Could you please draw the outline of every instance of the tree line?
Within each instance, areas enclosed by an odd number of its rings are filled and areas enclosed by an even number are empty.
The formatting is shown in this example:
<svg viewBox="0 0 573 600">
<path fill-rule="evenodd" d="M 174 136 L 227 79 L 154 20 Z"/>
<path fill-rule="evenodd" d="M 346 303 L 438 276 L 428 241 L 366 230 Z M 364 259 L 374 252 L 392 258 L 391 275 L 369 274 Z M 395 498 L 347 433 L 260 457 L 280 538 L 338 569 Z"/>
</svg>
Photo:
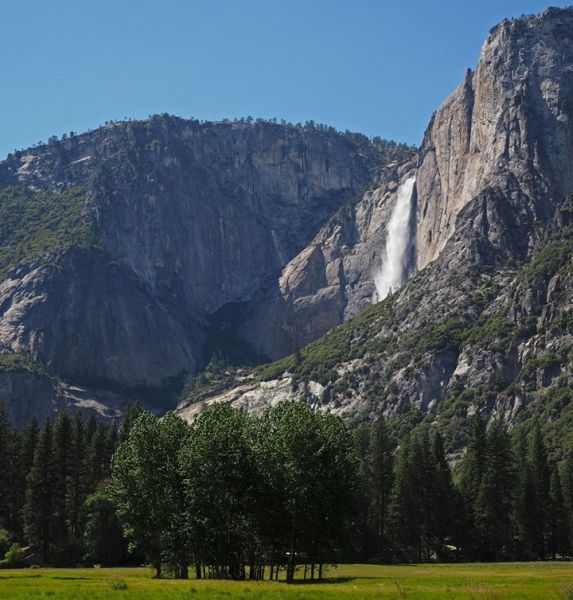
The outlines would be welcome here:
<svg viewBox="0 0 573 600">
<path fill-rule="evenodd" d="M 390 149 L 396 149 L 404 151 L 410 151 L 415 150 L 415 146 L 409 145 L 403 142 L 398 142 L 392 139 L 385 139 L 378 136 L 370 137 L 361 133 L 348 130 L 339 130 L 332 126 L 312 120 L 294 123 L 287 120 L 274 117 L 268 118 L 253 117 L 249 116 L 231 119 L 223 118 L 219 121 L 200 119 L 191 116 L 184 119 L 185 120 L 197 124 L 211 124 L 220 122 L 226 124 L 244 125 L 277 124 L 293 128 L 311 130 L 338 135 L 343 135 L 357 144 L 366 146 L 371 145 L 379 151 L 386 152 Z M 32 149 L 48 145 L 52 146 L 61 141 L 72 140 L 79 135 L 72 129 L 69 133 L 65 132 L 60 137 L 55 134 L 49 136 L 47 142 L 40 140 L 33 144 Z M 141 121 L 124 115 L 123 119 L 114 119 L 106 120 L 95 129 Z M 168 113 L 149 114 L 147 120 L 153 120 L 169 118 L 183 119 Z M 7 159 L 17 158 L 24 153 L 26 149 L 16 149 L 7 155 Z M 88 128 L 84 133 L 94 133 L 94 128 Z"/>
<path fill-rule="evenodd" d="M 21 430 L 13 429 L 4 406 L 0 402 L 0 557 L 9 550 L 9 563 L 15 565 L 26 555 L 22 548 L 30 548 L 36 564 L 60 566 L 82 563 L 123 564 L 129 562 L 126 543 L 114 508 L 105 491 L 110 475 L 111 459 L 118 446 L 128 438 L 130 427 L 142 411 L 136 404 L 127 410 L 121 426 L 106 426 L 91 417 L 83 419 L 79 413 L 73 418 L 65 412 L 60 412 L 55 421 L 48 419 L 41 425 L 32 417 Z"/>
<path fill-rule="evenodd" d="M 445 453 L 443 439 L 437 430 L 427 426 L 420 426 L 403 438 L 395 452 L 384 419 L 360 428 L 355 433 L 363 486 L 362 503 L 358 511 L 361 516 L 359 549 L 363 561 L 398 561 L 460 560 L 471 561 L 528 560 L 570 557 L 573 547 L 573 452 L 569 452 L 563 460 L 554 463 L 549 459 L 539 423 L 535 423 L 530 432 L 518 427 L 511 434 L 501 421 L 493 421 L 489 426 L 479 413 L 472 418 L 470 437 L 464 457 L 452 470 Z"/>
<path fill-rule="evenodd" d="M 525 560 L 569 557 L 572 549 L 573 499 L 573 453 L 557 463 L 549 459 L 539 424 L 528 433 L 517 427 L 511 434 L 499 420 L 487 425 L 479 414 L 474 416 L 465 456 L 452 468 L 436 427 L 420 426 L 395 444 L 383 418 L 351 431 L 336 416 L 312 410 L 306 403 L 285 402 L 256 417 L 222 404 L 209 408 L 191 425 L 171 413 L 160 419 L 134 405 L 129 408 L 120 427 L 62 413 L 40 425 L 33 418 L 20 432 L 11 427 L 5 411 L 0 407 L 0 548 L 11 565 L 29 554 L 37 564 L 62 565 L 89 564 L 152 564 L 158 576 L 188 577 L 190 565 L 196 578 L 273 579 L 283 573 L 288 582 L 298 576 L 311 579 L 322 577 L 323 565 L 339 561 L 400 562 L 439 560 Z"/>
</svg>

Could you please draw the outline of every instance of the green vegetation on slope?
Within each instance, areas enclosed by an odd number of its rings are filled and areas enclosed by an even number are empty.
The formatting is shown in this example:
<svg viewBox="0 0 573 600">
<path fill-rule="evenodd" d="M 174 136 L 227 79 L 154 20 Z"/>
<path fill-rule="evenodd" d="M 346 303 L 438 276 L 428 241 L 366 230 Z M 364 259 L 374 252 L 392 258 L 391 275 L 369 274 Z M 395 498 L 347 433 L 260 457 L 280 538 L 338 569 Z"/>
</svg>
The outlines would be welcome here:
<svg viewBox="0 0 573 600">
<path fill-rule="evenodd" d="M 552 238 L 545 247 L 538 252 L 529 264 L 521 268 L 518 277 L 518 281 L 523 282 L 533 282 L 538 278 L 549 278 L 565 267 L 570 263 L 573 256 L 573 225 L 568 225 Z"/>
<path fill-rule="evenodd" d="M 378 324 L 391 321 L 394 315 L 393 299 L 391 295 L 380 303 L 371 306 L 355 317 L 304 348 L 297 354 L 289 356 L 260 368 L 259 375 L 262 380 L 269 380 L 280 376 L 284 371 L 325 383 L 333 373 L 333 369 L 346 361 L 362 357 L 368 352 L 379 353 L 387 351 L 409 350 L 417 360 L 426 352 L 441 352 L 459 349 L 461 345 L 468 343 L 483 347 L 494 345 L 494 349 L 501 350 L 512 339 L 519 335 L 532 335 L 535 331 L 535 321 L 531 318 L 515 322 L 503 314 L 486 314 L 474 323 L 461 316 L 449 316 L 443 321 L 429 320 L 421 330 L 415 330 L 415 335 L 402 339 L 399 333 L 383 338 L 377 336 L 379 329 Z M 570 266 L 573 255 L 573 226 L 568 226 L 551 239 L 544 248 L 537 253 L 532 261 L 518 271 L 516 281 L 521 285 L 533 282 L 538 277 L 547 278 Z M 483 293 L 478 291 L 473 300 L 477 304 L 484 304 Z M 569 318 L 564 315 L 565 322 L 569 324 Z"/>
<path fill-rule="evenodd" d="M 535 422 L 539 422 L 547 444 L 549 456 L 553 459 L 558 459 L 563 453 L 563 449 L 573 449 L 573 389 L 569 387 L 550 387 L 540 389 L 538 402 L 531 403 L 524 409 L 521 420 L 516 427 L 521 429 L 526 433 L 530 432 Z"/>
<path fill-rule="evenodd" d="M 60 193 L 48 191 L 33 191 L 20 187 L 0 188 L 0 280 L 4 278 L 7 271 L 23 259 L 35 257 L 47 252 L 51 252 L 68 248 L 72 246 L 84 246 L 92 242 L 90 229 L 82 214 L 85 200 L 84 189 L 74 188 Z"/>
<path fill-rule="evenodd" d="M 0 353 L 0 372 L 21 371 L 23 370 L 41 375 L 46 374 L 42 366 L 32 358 L 28 356 L 16 353 Z"/>
<path fill-rule="evenodd" d="M 321 338 L 310 344 L 297 353 L 265 366 L 259 370 L 259 377 L 264 381 L 280 377 L 286 370 L 301 377 L 312 379 L 321 383 L 326 383 L 334 374 L 333 369 L 345 361 L 363 356 L 366 351 L 370 350 L 369 342 L 371 333 L 377 322 L 391 318 L 393 308 L 390 297 L 383 301 L 369 307 L 350 321 L 337 327 Z"/>
</svg>

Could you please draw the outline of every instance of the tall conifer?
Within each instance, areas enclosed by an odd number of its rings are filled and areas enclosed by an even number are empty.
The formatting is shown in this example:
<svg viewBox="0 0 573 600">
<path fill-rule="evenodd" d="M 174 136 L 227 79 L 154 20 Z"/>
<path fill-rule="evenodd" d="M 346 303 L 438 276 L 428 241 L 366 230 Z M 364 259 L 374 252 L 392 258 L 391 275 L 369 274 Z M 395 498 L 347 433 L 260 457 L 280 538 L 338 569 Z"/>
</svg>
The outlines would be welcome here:
<svg viewBox="0 0 573 600">
<path fill-rule="evenodd" d="M 37 446 L 35 450 L 33 464 L 28 477 L 27 484 L 26 502 L 24 512 L 26 536 L 28 540 L 39 552 L 43 564 L 48 564 L 50 560 L 50 553 L 53 542 L 54 512 L 54 489 L 56 479 L 55 475 L 53 449 L 53 430 L 50 419 L 47 419 L 41 431 Z"/>
</svg>

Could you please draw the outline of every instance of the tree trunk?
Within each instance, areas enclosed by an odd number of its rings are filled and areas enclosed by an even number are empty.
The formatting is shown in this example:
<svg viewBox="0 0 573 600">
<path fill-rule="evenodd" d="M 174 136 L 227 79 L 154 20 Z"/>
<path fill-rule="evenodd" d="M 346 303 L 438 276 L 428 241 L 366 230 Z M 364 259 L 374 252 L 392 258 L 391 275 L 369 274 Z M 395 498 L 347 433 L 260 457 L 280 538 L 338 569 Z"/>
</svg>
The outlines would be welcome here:
<svg viewBox="0 0 573 600">
<path fill-rule="evenodd" d="M 152 561 L 154 566 L 156 570 L 156 578 L 160 579 L 162 575 L 161 549 L 161 543 L 160 530 L 154 531 L 152 553 Z"/>
<path fill-rule="evenodd" d="M 50 544 L 49 535 L 49 529 L 48 520 L 44 518 L 42 526 L 42 561 L 44 565 L 48 563 L 49 559 L 49 548 Z"/>
<path fill-rule="evenodd" d="M 201 566 L 200 562 L 195 562 L 195 566 L 196 578 L 197 580 L 201 580 L 202 577 Z"/>
<path fill-rule="evenodd" d="M 291 539 L 290 542 L 290 551 L 287 568 L 286 579 L 286 583 L 291 583 L 294 581 L 295 563 L 296 565 L 295 556 L 296 534 L 296 511 L 292 517 Z"/>
<path fill-rule="evenodd" d="M 318 579 L 321 580 L 323 579 L 323 562 L 319 563 L 318 575 Z"/>
<path fill-rule="evenodd" d="M 188 560 L 184 559 L 180 566 L 180 578 L 183 579 L 188 579 L 189 577 L 189 571 L 187 561 Z"/>
<path fill-rule="evenodd" d="M 288 562 L 286 576 L 286 582 L 289 583 L 293 583 L 294 579 L 295 568 L 295 564 L 294 555 L 291 554 L 291 555 Z"/>
</svg>

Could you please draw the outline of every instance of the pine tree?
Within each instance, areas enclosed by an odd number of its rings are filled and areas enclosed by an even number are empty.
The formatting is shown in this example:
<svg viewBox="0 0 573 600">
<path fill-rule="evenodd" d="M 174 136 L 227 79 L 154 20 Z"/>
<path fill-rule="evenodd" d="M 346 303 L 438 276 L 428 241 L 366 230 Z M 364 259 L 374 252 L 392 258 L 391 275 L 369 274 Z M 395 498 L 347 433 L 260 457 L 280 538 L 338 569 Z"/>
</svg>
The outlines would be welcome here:
<svg viewBox="0 0 573 600">
<path fill-rule="evenodd" d="M 561 483 L 561 477 L 558 469 L 554 468 L 551 474 L 550 483 L 550 518 L 549 527 L 550 531 L 549 540 L 550 551 L 553 559 L 559 554 L 563 556 L 567 555 L 571 549 L 571 525 L 569 520 Z"/>
<path fill-rule="evenodd" d="M 368 462 L 370 450 L 371 434 L 371 428 L 374 424 L 366 423 L 361 423 L 353 432 L 353 437 L 356 450 L 361 465 L 369 463 Z"/>
<path fill-rule="evenodd" d="M 109 465 L 106 464 L 106 459 L 108 455 L 107 446 L 107 436 L 105 426 L 101 423 L 97 423 L 95 430 L 91 438 L 89 446 L 87 462 L 88 462 L 89 486 L 90 491 L 96 491 L 98 485 L 107 475 L 109 471 Z"/>
<path fill-rule="evenodd" d="M 513 496 L 512 519 L 512 536 L 513 544 L 512 551 L 515 558 L 527 557 L 531 543 L 532 536 L 529 530 L 529 516 L 533 499 L 531 482 L 532 482 L 530 466 L 528 460 L 528 445 L 525 427 L 520 427 L 513 430 L 512 441 L 512 450 L 515 480 L 515 492 Z"/>
<path fill-rule="evenodd" d="M 536 422 L 531 437 L 529 449 L 529 461 L 531 468 L 531 474 L 533 482 L 534 496 L 534 500 L 529 517 L 530 521 L 534 528 L 533 533 L 535 541 L 535 548 L 539 559 L 544 559 L 546 550 L 546 539 L 548 535 L 548 526 L 549 516 L 548 512 L 549 500 L 550 472 L 548 464 L 547 453 L 538 421 Z"/>
<path fill-rule="evenodd" d="M 40 551 L 42 564 L 48 564 L 50 560 L 50 554 L 53 537 L 54 489 L 56 481 L 53 454 L 53 431 L 50 419 L 47 419 L 41 431 L 34 455 L 33 464 L 28 477 L 27 486 L 26 502 L 24 512 L 26 537 L 31 544 Z"/>
<path fill-rule="evenodd" d="M 560 466 L 560 471 L 561 479 L 565 510 L 570 532 L 570 543 L 573 548 L 573 452 L 569 450 Z"/>
<path fill-rule="evenodd" d="M 33 463 L 35 450 L 39 439 L 40 429 L 36 418 L 32 416 L 21 431 L 21 437 L 22 441 L 21 464 L 22 470 L 25 474 L 25 478 L 29 472 Z"/>
<path fill-rule="evenodd" d="M 388 510 L 393 480 L 393 459 L 391 442 L 384 418 L 380 416 L 372 426 L 370 432 L 370 440 L 368 456 L 368 475 L 370 479 L 370 489 L 369 522 L 373 530 L 376 542 L 376 554 L 380 559 L 387 554 L 387 524 Z"/>
<path fill-rule="evenodd" d="M 6 515 L 5 526 L 19 539 L 22 535 L 22 521 L 21 510 L 23 497 L 21 483 L 21 469 L 20 465 L 22 448 L 20 435 L 17 430 L 13 429 L 10 424 L 7 434 L 5 449 L 7 462 L 2 478 L 6 486 L 5 493 L 6 507 L 7 511 Z"/>
<path fill-rule="evenodd" d="M 14 486 L 14 508 L 18 523 L 14 528 L 14 534 L 19 543 L 24 544 L 24 508 L 26 499 L 27 477 L 32 467 L 35 451 L 39 436 L 39 427 L 36 418 L 32 417 L 26 424 L 17 436 L 18 440 L 19 453 L 15 466 L 17 470 L 17 481 Z"/>
<path fill-rule="evenodd" d="M 90 414 L 85 424 L 85 433 L 86 447 L 90 447 L 92 440 L 97 428 L 97 422 L 93 414 Z"/>
<path fill-rule="evenodd" d="M 117 516 L 114 505 L 104 493 L 98 492 L 86 498 L 85 506 L 86 520 L 84 539 L 90 561 L 106 566 L 114 566 L 126 560 L 127 555 L 127 542 L 124 538 L 120 522 Z"/>
<path fill-rule="evenodd" d="M 463 516 L 459 523 L 463 529 L 461 536 L 465 540 L 466 552 L 470 557 L 478 552 L 479 541 L 476 526 L 476 508 L 481 482 L 485 468 L 486 454 L 486 422 L 479 412 L 472 417 L 471 428 L 466 453 L 457 471 L 458 487 L 463 503 Z"/>
<path fill-rule="evenodd" d="M 389 522 L 393 547 L 399 561 L 404 558 L 403 553 L 408 546 L 417 546 L 419 537 L 417 522 L 415 522 L 415 511 L 411 501 L 413 483 L 409 476 L 409 455 L 411 450 L 412 440 L 411 435 L 407 435 L 401 440 L 396 456 L 393 485 L 390 499 Z"/>
<path fill-rule="evenodd" d="M 80 413 L 78 412 L 75 417 L 72 426 L 72 459 L 68 497 L 70 528 L 70 532 L 76 539 L 80 539 L 82 532 L 80 515 L 87 494 L 88 478 L 86 460 L 87 448 L 86 450 L 85 427 Z"/>
<path fill-rule="evenodd" d="M 513 475 L 511 447 L 509 437 L 501 421 L 496 421 L 491 426 L 487 434 L 485 462 L 475 509 L 476 526 L 479 537 L 479 542 L 482 558 L 487 559 L 498 559 L 506 547 L 509 539 L 511 521 L 512 493 L 514 480 Z"/>
<path fill-rule="evenodd" d="M 427 430 L 414 431 L 402 441 L 399 449 L 390 504 L 390 517 L 393 541 L 395 549 L 401 549 L 406 556 L 414 558 L 418 561 L 429 559 L 433 542 L 433 532 L 431 508 L 433 504 L 432 499 L 432 484 L 433 464 Z"/>
<path fill-rule="evenodd" d="M 529 460 L 525 460 L 520 466 L 519 471 L 520 482 L 517 486 L 515 503 L 517 507 L 517 518 L 519 526 L 518 532 L 519 538 L 519 557 L 527 559 L 533 559 L 537 554 L 538 548 L 537 544 L 538 526 L 533 516 L 537 510 L 537 498 L 532 466 Z"/>
<path fill-rule="evenodd" d="M 413 463 L 411 467 L 415 474 L 418 485 L 418 493 L 423 500 L 420 504 L 420 511 L 422 518 L 423 553 L 422 558 L 426 561 L 430 560 L 433 551 L 436 550 L 437 537 L 435 513 L 436 501 L 436 489 L 435 474 L 437 470 L 432 449 L 428 428 L 426 427 L 421 427 L 418 434 L 418 449 L 419 454 L 414 453 L 413 458 Z"/>
<path fill-rule="evenodd" d="M 108 430 L 106 438 L 105 449 L 106 454 L 105 456 L 104 463 L 106 467 L 105 472 L 105 477 L 109 477 L 110 473 L 111 460 L 118 446 L 119 442 L 119 430 L 116 421 L 114 420 L 111 426 Z"/>
<path fill-rule="evenodd" d="M 566 455 L 560 467 L 561 478 L 564 497 L 567 506 L 573 517 L 573 450 L 570 450 Z"/>
<path fill-rule="evenodd" d="M 482 477 L 485 469 L 486 453 L 486 422 L 479 412 L 473 416 L 470 436 L 468 442 L 466 453 L 463 461 L 460 467 L 459 476 L 460 485 L 465 499 L 470 508 L 474 506 L 477 500 Z"/>
<path fill-rule="evenodd" d="M 17 538 L 21 538 L 22 532 L 21 505 L 22 507 L 21 468 L 20 464 L 22 451 L 20 435 L 12 426 L 9 416 L 2 402 L 0 402 L 0 529 L 5 528 Z"/>
<path fill-rule="evenodd" d="M 434 465 L 432 502 L 433 532 L 436 542 L 436 549 L 439 557 L 443 549 L 446 538 L 452 535 L 454 528 L 454 519 L 456 515 L 456 492 L 453 484 L 451 472 L 447 461 L 443 439 L 439 432 L 435 431 L 432 437 L 432 456 Z"/>
<path fill-rule="evenodd" d="M 121 425 L 118 432 L 118 442 L 121 443 L 125 441 L 128 437 L 131 429 L 133 425 L 137 419 L 143 411 L 142 407 L 137 403 L 130 403 L 127 408 L 123 416 L 122 420 Z"/>
<path fill-rule="evenodd" d="M 371 425 L 367 423 L 363 423 L 353 431 L 354 444 L 357 454 L 359 462 L 359 480 L 360 484 L 355 497 L 355 510 L 358 516 L 356 529 L 355 542 L 356 546 L 360 549 L 360 558 L 361 562 L 369 562 L 375 553 L 375 542 L 370 521 L 369 508 L 371 504 L 370 464 L 369 460 L 371 435 Z"/>
<path fill-rule="evenodd" d="M 11 424 L 6 410 L 4 404 L 0 402 L 0 527 L 8 527 L 10 518 L 11 507 L 10 502 L 10 488 L 11 480 L 10 473 L 13 462 L 12 449 L 13 451 L 13 437 Z"/>
<path fill-rule="evenodd" d="M 71 479 L 73 470 L 74 452 L 71 420 L 65 411 L 61 411 L 58 415 L 54 428 L 53 436 L 54 472 L 53 523 L 53 541 L 56 551 L 58 563 L 66 563 L 70 558 L 68 552 L 70 540 L 69 519 L 68 511 Z"/>
</svg>

